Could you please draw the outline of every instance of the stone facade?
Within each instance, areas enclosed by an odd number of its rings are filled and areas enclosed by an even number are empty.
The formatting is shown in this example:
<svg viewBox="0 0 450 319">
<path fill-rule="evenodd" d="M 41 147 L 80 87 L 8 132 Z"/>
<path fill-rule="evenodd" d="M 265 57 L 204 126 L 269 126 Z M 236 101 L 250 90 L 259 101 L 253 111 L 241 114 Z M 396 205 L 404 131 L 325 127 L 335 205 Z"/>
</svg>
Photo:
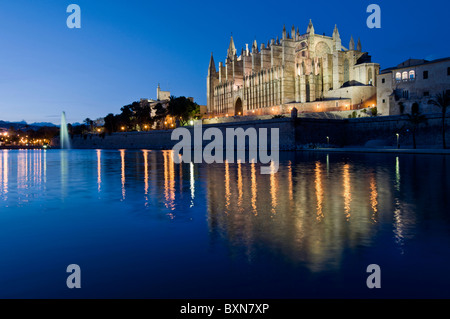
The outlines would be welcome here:
<svg viewBox="0 0 450 319">
<path fill-rule="evenodd" d="M 379 64 L 371 62 L 371 57 L 362 50 L 360 40 L 356 46 L 352 37 L 348 49 L 343 46 L 337 27 L 335 26 L 332 37 L 316 34 L 311 20 L 305 34 L 301 35 L 298 28 L 293 27 L 288 33 L 284 27 L 281 38 L 273 39 L 258 46 L 256 39 L 249 50 L 248 43 L 238 57 L 233 38 L 231 38 L 225 63 L 219 62 L 217 70 L 212 54 L 210 60 L 207 79 L 207 107 L 209 116 L 278 114 L 287 105 L 294 106 L 300 111 L 311 111 L 304 103 L 316 102 L 320 106 L 312 111 L 321 111 L 321 102 L 348 99 L 351 101 L 345 104 L 349 110 L 376 105 L 376 78 L 379 72 Z"/>
<path fill-rule="evenodd" d="M 410 113 L 412 104 L 419 103 L 419 111 L 423 113 L 429 113 L 440 112 L 440 109 L 427 103 L 436 95 L 444 92 L 450 90 L 450 58 L 444 58 L 431 61 L 415 59 L 410 59 L 394 67 L 382 70 L 377 78 L 377 103 L 379 111 L 384 115 L 397 115 L 403 113 Z M 399 107 L 403 103 L 403 110 Z"/>
</svg>

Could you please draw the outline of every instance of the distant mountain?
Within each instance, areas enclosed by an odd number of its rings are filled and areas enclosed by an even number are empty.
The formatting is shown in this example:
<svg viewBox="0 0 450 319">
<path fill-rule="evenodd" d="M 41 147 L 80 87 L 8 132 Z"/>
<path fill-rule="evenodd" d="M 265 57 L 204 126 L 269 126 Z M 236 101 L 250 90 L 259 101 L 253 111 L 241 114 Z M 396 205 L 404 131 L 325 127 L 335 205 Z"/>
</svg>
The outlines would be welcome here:
<svg viewBox="0 0 450 319">
<path fill-rule="evenodd" d="M 55 127 L 58 126 L 52 123 L 44 122 L 40 122 L 29 124 L 28 125 L 26 121 L 14 122 L 4 121 L 0 120 L 0 128 L 8 129 L 12 127 L 16 130 L 38 130 L 39 128 L 47 126 L 48 127 Z"/>
<path fill-rule="evenodd" d="M 33 126 L 37 126 L 42 127 L 46 126 L 47 127 L 54 127 L 58 126 L 54 124 L 49 122 L 36 122 L 28 125 Z"/>
</svg>

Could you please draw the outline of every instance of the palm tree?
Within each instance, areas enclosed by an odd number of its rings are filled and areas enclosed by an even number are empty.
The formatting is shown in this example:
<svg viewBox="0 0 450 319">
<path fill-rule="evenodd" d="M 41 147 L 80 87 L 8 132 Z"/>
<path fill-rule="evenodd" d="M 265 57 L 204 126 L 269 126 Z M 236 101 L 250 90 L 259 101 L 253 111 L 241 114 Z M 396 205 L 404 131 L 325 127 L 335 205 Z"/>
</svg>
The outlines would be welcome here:
<svg viewBox="0 0 450 319">
<path fill-rule="evenodd" d="M 447 91 L 437 94 L 434 99 L 429 100 L 428 103 L 437 106 L 441 109 L 442 115 L 442 134 L 443 148 L 446 149 L 445 130 L 445 123 L 447 107 L 449 107 L 450 105 L 450 90 L 447 90 Z"/>
<path fill-rule="evenodd" d="M 418 127 L 421 123 L 425 123 L 428 119 L 424 115 L 419 113 L 419 105 L 416 103 L 414 103 L 411 108 L 411 114 L 405 114 L 408 116 L 408 120 L 410 123 L 412 127 L 413 147 L 415 150 L 416 148 L 416 132 Z"/>
</svg>

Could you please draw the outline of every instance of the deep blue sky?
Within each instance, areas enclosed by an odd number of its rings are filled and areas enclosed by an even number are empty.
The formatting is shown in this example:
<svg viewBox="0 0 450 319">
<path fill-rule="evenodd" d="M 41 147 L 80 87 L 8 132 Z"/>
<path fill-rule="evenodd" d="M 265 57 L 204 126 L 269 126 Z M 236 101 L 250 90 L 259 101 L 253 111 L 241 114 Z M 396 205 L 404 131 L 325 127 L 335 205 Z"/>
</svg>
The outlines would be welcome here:
<svg viewBox="0 0 450 319">
<path fill-rule="evenodd" d="M 416 1 L 358 0 L 324 1 L 240 1 L 222 2 L 200 1 L 74 0 L 70 1 L 56 0 L 3 0 L 0 5 L 0 119 L 12 121 L 25 120 L 29 122 L 44 121 L 59 123 L 61 111 L 66 111 L 69 122 L 81 121 L 87 117 L 94 118 L 120 112 L 120 107 L 141 98 L 155 98 L 158 81 L 163 90 L 170 90 L 173 95 L 193 96 L 199 104 L 206 104 L 206 77 L 210 54 L 214 53 L 215 62 L 224 61 L 231 32 L 238 51 L 256 38 L 259 44 L 280 35 L 284 23 L 289 31 L 292 25 L 299 26 L 301 34 L 306 31 L 309 19 L 313 21 L 316 33 L 331 35 L 335 24 L 338 25 L 343 45 L 347 47 L 351 35 L 361 38 L 362 46 L 383 69 L 397 64 L 411 57 L 431 59 L 450 56 L 448 11 L 449 3 L 441 0 Z M 68 29 L 66 8 L 71 2 L 81 6 L 81 29 Z M 371 2 L 381 6 L 381 29 L 368 29 L 366 8 Z"/>
</svg>

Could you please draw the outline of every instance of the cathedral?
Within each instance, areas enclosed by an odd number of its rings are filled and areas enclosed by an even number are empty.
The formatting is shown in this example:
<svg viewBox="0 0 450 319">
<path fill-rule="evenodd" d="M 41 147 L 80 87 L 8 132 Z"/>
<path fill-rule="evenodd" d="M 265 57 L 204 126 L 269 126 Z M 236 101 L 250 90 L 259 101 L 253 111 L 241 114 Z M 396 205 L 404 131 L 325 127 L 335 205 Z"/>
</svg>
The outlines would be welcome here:
<svg viewBox="0 0 450 319">
<path fill-rule="evenodd" d="M 210 60 L 207 79 L 207 111 L 210 116 L 272 115 L 289 113 L 294 106 L 300 112 L 323 112 L 349 110 L 376 106 L 376 77 L 379 72 L 379 64 L 371 62 L 371 56 L 362 50 L 359 38 L 356 45 L 352 36 L 347 49 L 343 45 L 336 25 L 331 36 L 316 34 L 311 20 L 304 34 L 300 34 L 299 29 L 293 26 L 289 33 L 284 26 L 281 36 L 259 45 L 255 39 L 250 48 L 247 43 L 238 56 L 232 36 L 227 52 L 225 63 L 219 62 L 217 70 L 212 53 Z"/>
</svg>

